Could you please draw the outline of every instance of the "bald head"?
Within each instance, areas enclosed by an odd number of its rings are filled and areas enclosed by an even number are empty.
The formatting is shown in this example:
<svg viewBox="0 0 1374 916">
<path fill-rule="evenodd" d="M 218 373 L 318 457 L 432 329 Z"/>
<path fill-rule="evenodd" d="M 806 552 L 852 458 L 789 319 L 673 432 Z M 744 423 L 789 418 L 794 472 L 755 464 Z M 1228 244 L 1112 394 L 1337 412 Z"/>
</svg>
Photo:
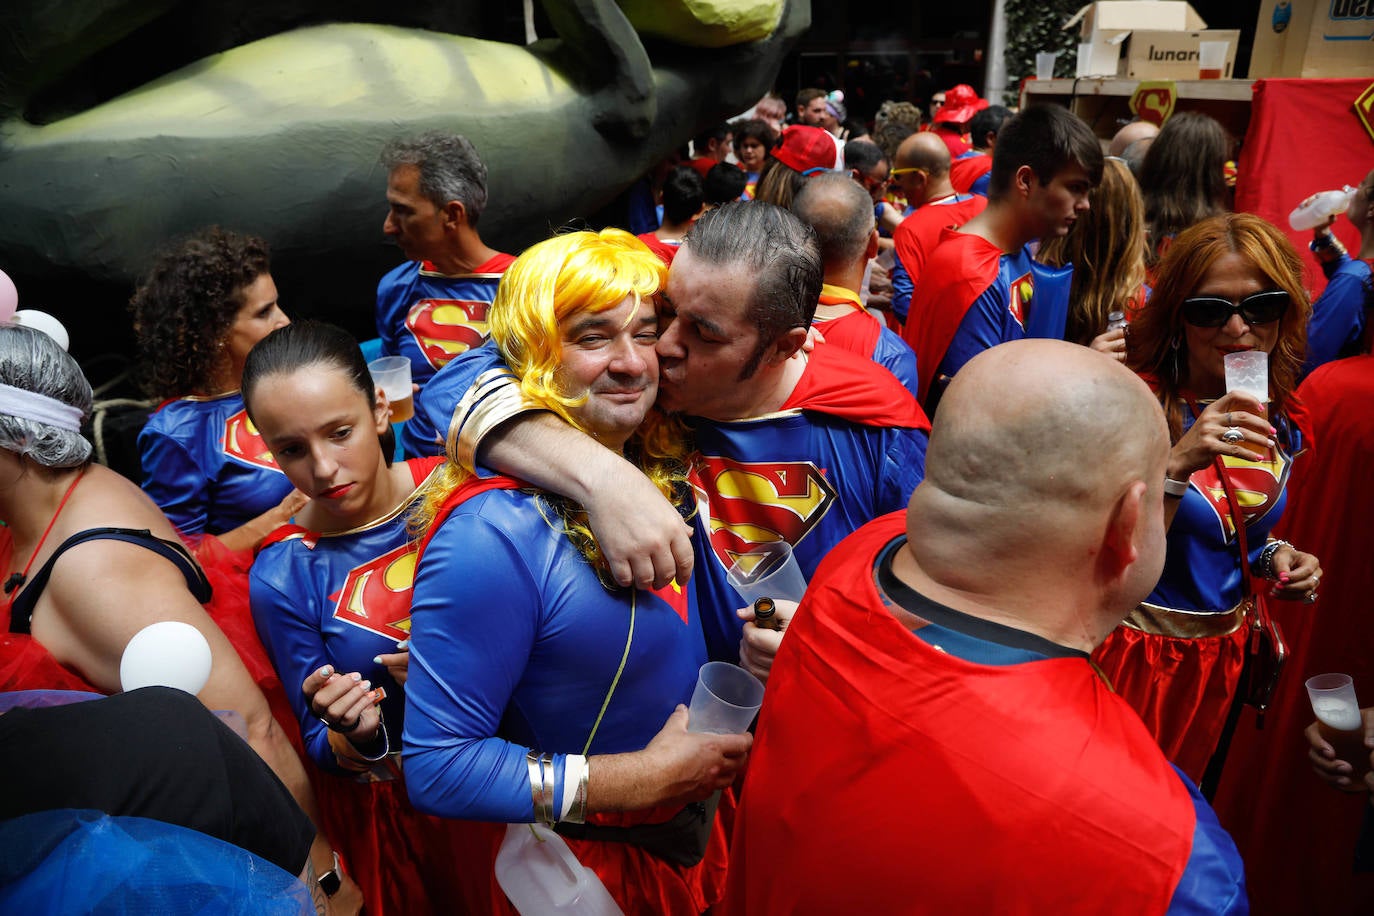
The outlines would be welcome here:
<svg viewBox="0 0 1374 916">
<path fill-rule="evenodd" d="M 1107 155 L 1121 157 L 1128 147 L 1140 140 L 1151 140 L 1159 133 L 1159 128 L 1150 122 L 1142 121 L 1134 121 L 1125 125 L 1113 136 L 1108 148 Z"/>
<path fill-rule="evenodd" d="M 869 244 L 875 225 L 873 202 L 862 186 L 841 173 L 821 173 L 807 180 L 792 202 L 791 210 L 799 219 L 815 228 L 820 245 L 827 277 L 835 271 L 867 261 Z"/>
<path fill-rule="evenodd" d="M 934 179 L 948 174 L 951 162 L 948 146 L 934 132 L 920 132 L 907 137 L 898 148 L 896 159 L 896 168 L 919 168 L 924 170 Z"/>
</svg>

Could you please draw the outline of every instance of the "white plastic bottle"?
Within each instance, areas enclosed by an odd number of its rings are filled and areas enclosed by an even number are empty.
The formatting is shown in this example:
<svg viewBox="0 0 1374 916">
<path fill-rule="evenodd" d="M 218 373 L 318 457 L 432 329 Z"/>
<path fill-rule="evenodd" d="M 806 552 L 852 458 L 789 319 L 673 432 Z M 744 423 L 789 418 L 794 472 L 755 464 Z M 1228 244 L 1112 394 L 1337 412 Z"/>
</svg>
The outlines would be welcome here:
<svg viewBox="0 0 1374 916">
<path fill-rule="evenodd" d="M 545 916 L 549 914 L 566 914 L 570 916 L 623 916 L 623 913 L 595 873 L 581 864 L 561 836 L 542 825 L 509 824 L 506 836 L 496 858 L 495 871 L 499 884 L 517 911 L 524 916 Z"/>
<path fill-rule="evenodd" d="M 1356 189 L 1348 185 L 1339 190 L 1324 191 L 1308 197 L 1290 214 L 1289 221 L 1292 228 L 1299 231 L 1312 229 L 1323 223 L 1332 216 L 1345 212 L 1348 208 Z"/>
</svg>

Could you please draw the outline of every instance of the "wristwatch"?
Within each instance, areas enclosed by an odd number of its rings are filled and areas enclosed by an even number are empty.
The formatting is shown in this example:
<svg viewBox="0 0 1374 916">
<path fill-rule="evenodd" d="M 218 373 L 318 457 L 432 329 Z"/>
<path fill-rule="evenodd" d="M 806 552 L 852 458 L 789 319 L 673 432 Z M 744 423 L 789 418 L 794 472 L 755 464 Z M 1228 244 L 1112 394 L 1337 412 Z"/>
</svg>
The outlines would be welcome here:
<svg viewBox="0 0 1374 916">
<path fill-rule="evenodd" d="M 317 880 L 317 887 L 328 897 L 332 897 L 341 888 L 343 872 L 339 855 L 336 850 L 333 854 L 333 867 L 319 876 Z"/>
</svg>

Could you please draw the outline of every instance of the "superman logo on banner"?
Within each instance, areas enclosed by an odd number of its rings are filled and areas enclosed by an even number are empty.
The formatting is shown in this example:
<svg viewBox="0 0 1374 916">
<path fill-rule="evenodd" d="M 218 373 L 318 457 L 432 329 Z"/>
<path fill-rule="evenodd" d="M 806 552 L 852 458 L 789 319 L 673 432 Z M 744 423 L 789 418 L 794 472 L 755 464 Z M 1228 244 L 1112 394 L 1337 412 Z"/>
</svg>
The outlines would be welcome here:
<svg viewBox="0 0 1374 916">
<path fill-rule="evenodd" d="M 1282 492 L 1291 464 L 1290 458 L 1271 448 L 1271 456 L 1262 462 L 1253 462 L 1230 456 L 1222 456 L 1228 475 L 1247 526 L 1263 516 L 1274 504 Z M 1217 516 L 1218 523 L 1227 541 L 1235 538 L 1235 525 L 1223 485 L 1214 464 L 1209 464 L 1206 468 L 1194 473 L 1190 480 L 1200 491 Z"/>
<path fill-rule="evenodd" d="M 1161 127 L 1174 112 L 1177 98 L 1177 88 L 1173 80 L 1141 81 L 1127 104 L 1130 109 L 1139 119 Z"/>
<path fill-rule="evenodd" d="M 688 603 L 686 589 L 674 580 L 663 588 L 647 590 L 652 594 L 667 604 L 680 618 L 684 624 L 688 624 L 689 618 Z"/>
<path fill-rule="evenodd" d="M 487 314 L 491 304 L 487 301 L 427 298 L 418 301 L 409 309 L 405 324 L 429 363 L 438 370 L 455 356 L 481 345 L 488 336 Z"/>
<path fill-rule="evenodd" d="M 342 588 L 327 597 L 335 602 L 334 617 L 396 642 L 409 637 L 410 618 L 416 559 L 413 545 L 403 545 L 349 571 Z"/>
<path fill-rule="evenodd" d="M 1032 304 L 1034 293 L 1034 283 L 1033 274 L 1029 271 L 1020 277 L 1013 280 L 1010 285 L 1009 294 L 1009 311 L 1016 320 L 1024 329 Z"/>
<path fill-rule="evenodd" d="M 693 479 L 704 506 L 711 548 L 725 568 L 729 568 L 738 556 L 766 543 L 782 540 L 795 546 L 820 522 L 836 498 L 835 491 L 818 468 L 810 462 L 742 462 L 721 457 L 703 456 Z"/>
<path fill-rule="evenodd" d="M 1374 140 L 1374 83 L 1371 83 L 1356 99 L 1354 103 L 1354 110 L 1359 121 L 1369 135 L 1371 140 Z"/>
<path fill-rule="evenodd" d="M 226 419 L 222 447 L 223 453 L 227 456 L 252 466 L 275 470 L 280 470 L 273 456 L 256 428 L 248 417 L 244 408 Z"/>
</svg>

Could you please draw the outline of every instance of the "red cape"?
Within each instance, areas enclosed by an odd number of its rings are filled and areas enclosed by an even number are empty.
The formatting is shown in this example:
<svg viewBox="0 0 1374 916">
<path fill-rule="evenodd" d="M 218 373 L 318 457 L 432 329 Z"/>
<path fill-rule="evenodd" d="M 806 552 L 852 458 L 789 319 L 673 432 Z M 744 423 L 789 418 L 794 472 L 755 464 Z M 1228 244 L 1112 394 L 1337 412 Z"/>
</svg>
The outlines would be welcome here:
<svg viewBox="0 0 1374 916">
<path fill-rule="evenodd" d="M 957 330 L 973 301 L 993 283 L 998 274 L 1001 249 L 979 236 L 944 229 L 937 246 L 930 254 L 914 292 L 903 335 L 917 355 L 920 397 L 924 402 L 936 372 Z"/>
<path fill-rule="evenodd" d="M 877 427 L 902 427 L 930 430 L 930 421 L 910 393 L 888 370 L 867 358 L 858 356 L 837 346 L 820 344 L 809 355 L 807 369 L 780 410 L 802 409 L 831 415 L 862 425 Z"/>
<path fill-rule="evenodd" d="M 892 235 L 896 253 L 913 284 L 917 286 L 929 255 L 939 243 L 943 230 L 958 228 L 986 208 L 987 199 L 976 195 L 965 200 L 946 204 L 930 203 L 924 205 L 904 219 Z"/>
<path fill-rule="evenodd" d="M 990 171 L 992 164 L 992 156 L 987 154 L 981 154 L 952 161 L 949 174 L 951 183 L 955 190 L 961 193 L 967 193 L 975 182 Z"/>
<path fill-rule="evenodd" d="M 840 544 L 819 567 L 771 672 L 733 837 L 726 911 L 730 913 L 1072 913 L 1101 911 L 1111 899 L 1133 913 L 1164 913 L 1190 853 L 1196 816 L 1188 792 L 1137 719 L 1081 658 L 1062 658 L 1009 666 L 979 666 L 940 652 L 913 635 L 885 609 L 874 585 L 872 564 L 881 548 L 904 531 L 904 514 L 898 511 L 871 522 Z"/>
<path fill-rule="evenodd" d="M 836 287 L 836 294 L 830 294 L 825 291 L 828 286 L 823 288 L 819 301 L 821 305 L 849 305 L 853 308 L 850 313 L 835 318 L 813 321 L 828 344 L 836 346 L 860 356 L 871 357 L 880 335 L 883 325 L 865 310 L 858 296 L 850 291 Z"/>
<path fill-rule="evenodd" d="M 637 236 L 646 246 L 666 264 L 670 265 L 679 247 L 678 245 L 671 245 L 662 241 L 651 231 Z"/>
<path fill-rule="evenodd" d="M 1253 712 L 1247 708 L 1237 728 L 1214 806 L 1224 826 L 1231 832 L 1244 858 L 1254 913 L 1278 916 L 1321 909 L 1331 913 L 1374 913 L 1374 875 L 1351 873 L 1351 851 L 1368 803 L 1368 794 L 1348 795 L 1331 789 L 1311 772 L 1301 731 L 1315 719 L 1304 686 L 1306 677 L 1336 671 L 1352 675 L 1362 707 L 1374 705 L 1374 628 L 1369 621 L 1369 606 L 1374 587 L 1369 510 L 1374 504 L 1374 481 L 1367 472 L 1368 456 L 1374 448 L 1374 355 L 1328 362 L 1313 372 L 1297 391 L 1305 411 L 1287 410 L 1316 444 L 1294 467 L 1288 490 L 1288 507 L 1276 533 L 1319 558 L 1324 573 L 1315 605 L 1278 601 L 1271 604 L 1292 651 L 1262 730 L 1256 729 Z"/>
</svg>

